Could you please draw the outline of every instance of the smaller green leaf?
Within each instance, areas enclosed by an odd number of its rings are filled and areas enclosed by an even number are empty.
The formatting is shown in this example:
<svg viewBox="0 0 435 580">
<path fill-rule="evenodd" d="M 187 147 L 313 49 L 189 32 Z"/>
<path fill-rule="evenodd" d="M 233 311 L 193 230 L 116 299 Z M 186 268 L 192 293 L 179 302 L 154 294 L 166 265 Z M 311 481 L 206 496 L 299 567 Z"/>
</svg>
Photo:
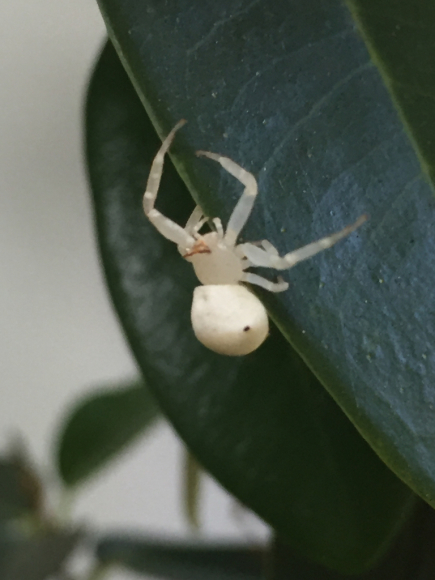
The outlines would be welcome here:
<svg viewBox="0 0 435 580">
<path fill-rule="evenodd" d="M 22 533 L 14 533 L 3 530 L 0 533 L 0 580 L 44 580 L 59 572 L 64 562 L 75 547 L 82 535 L 81 531 L 73 530 L 53 531 L 41 534 L 29 536 Z"/>
<path fill-rule="evenodd" d="M 106 463 L 113 458 L 139 435 L 145 431 L 159 415 L 159 409 L 153 397 L 143 382 L 136 381 L 127 387 L 107 390 L 102 390 L 92 394 L 77 404 L 73 409 L 63 425 L 59 438 L 57 454 L 57 467 L 63 482 L 68 486 L 72 486 L 91 476 Z"/>
<path fill-rule="evenodd" d="M 168 580 L 263 580 L 263 567 L 264 553 L 262 549 L 231 546 L 222 546 L 199 544 L 181 544 L 162 542 L 155 539 L 145 537 L 141 538 L 124 536 L 102 538 L 97 547 L 97 556 L 102 563 L 117 563 L 137 572 Z"/>
</svg>

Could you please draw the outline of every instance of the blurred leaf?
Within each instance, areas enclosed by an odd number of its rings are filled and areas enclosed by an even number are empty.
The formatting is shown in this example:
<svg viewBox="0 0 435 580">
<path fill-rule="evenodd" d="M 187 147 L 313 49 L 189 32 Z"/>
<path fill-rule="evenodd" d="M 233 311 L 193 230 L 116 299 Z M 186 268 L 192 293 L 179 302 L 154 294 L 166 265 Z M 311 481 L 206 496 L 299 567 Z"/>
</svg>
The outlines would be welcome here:
<svg viewBox="0 0 435 580">
<path fill-rule="evenodd" d="M 17 517 L 27 512 L 31 508 L 27 496 L 22 488 L 20 474 L 14 465 L 7 459 L 0 459 L 0 519 L 5 519 Z"/>
<path fill-rule="evenodd" d="M 345 4 L 340 0 L 288 0 L 272 3 L 265 0 L 205 1 L 193 5 L 189 0 L 163 3 L 152 0 L 99 0 L 109 32 L 161 137 L 183 116 L 190 121 L 178 137 L 172 154 L 180 175 L 208 215 L 228 217 L 242 189 L 214 163 L 196 159 L 193 152 L 203 148 L 226 154 L 257 175 L 261 194 L 243 234 L 246 240 L 269 239 L 282 253 L 338 229 L 366 211 L 371 221 L 342 243 L 283 275 L 292 282 L 290 290 L 278 295 L 258 291 L 281 331 L 384 461 L 423 498 L 435 506 L 435 349 L 435 283 L 435 196 L 423 177 L 419 161 L 381 77 L 373 63 Z M 146 342 L 132 327 L 150 325 L 140 303 L 140 284 L 134 284 L 133 263 L 120 265 L 121 243 L 137 244 L 120 224 L 139 212 L 139 188 L 144 187 L 145 175 L 134 172 L 129 183 L 138 190 L 136 205 L 127 201 L 118 176 L 111 194 L 120 196 L 107 213 L 102 236 L 109 237 L 113 259 L 119 265 L 117 306 L 143 368 Z M 169 416 L 205 467 L 204 454 L 218 454 L 219 439 L 209 436 L 207 445 L 199 441 L 203 423 L 212 419 L 202 416 L 190 421 L 194 435 L 179 417 L 185 412 L 174 389 L 160 388 L 159 396 Z M 435 62 L 435 52 L 427 49 L 434 36 L 409 25 L 406 33 L 413 29 L 414 56 L 421 46 L 425 61 L 411 60 L 407 68 L 423 65 L 430 76 Z M 432 15 L 433 7 L 424 12 L 420 0 L 416 4 L 399 1 L 390 7 Z M 268 381 L 263 393 L 264 407 L 271 404 L 277 394 Z M 237 440 L 233 431 L 233 446 L 244 445 L 247 435 Z M 230 462 L 226 468 L 236 477 L 237 467 Z M 214 397 L 214 387 L 207 383 L 207 397 Z M 146 258 L 138 251 L 134 261 Z M 173 345 L 167 340 L 169 359 Z M 221 428 L 228 418 L 223 414 Z"/>
<path fill-rule="evenodd" d="M 43 533 L 33 536 L 27 536 L 23 534 L 8 532 L 2 530 L 0 534 L 0 580 L 43 580 L 60 571 L 63 563 L 75 547 L 83 534 L 78 531 L 66 530 Z"/>
<path fill-rule="evenodd" d="M 183 503 L 184 511 L 187 521 L 193 530 L 199 530 L 200 526 L 200 488 L 202 479 L 204 474 L 203 470 L 197 461 L 189 451 L 185 448 L 184 453 L 183 493 Z"/>
<path fill-rule="evenodd" d="M 10 453 L 6 456 L 0 458 L 0 520 L 12 519 L 31 514 L 36 515 L 41 515 L 42 511 L 43 493 L 42 486 L 39 477 L 27 457 L 25 451 L 20 444 L 14 446 Z"/>
<path fill-rule="evenodd" d="M 233 546 L 222 546 L 202 544 L 192 544 L 168 542 L 145 537 L 130 537 L 126 535 L 103 538 L 97 546 L 97 556 L 102 563 L 117 562 L 137 572 L 160 578 L 171 580 L 260 580 L 264 577 L 262 572 L 264 555 L 262 549 Z"/>
<path fill-rule="evenodd" d="M 58 469 L 64 483 L 69 486 L 76 485 L 92 475 L 120 452 L 138 436 L 151 426 L 159 414 L 159 409 L 153 397 L 144 383 L 137 381 L 124 388 L 101 390 L 88 396 L 74 407 L 62 427 L 58 442 L 57 461 Z"/>
<path fill-rule="evenodd" d="M 252 355 L 240 358 L 221 357 L 205 349 L 194 337 L 189 318 L 190 301 L 196 281 L 190 265 L 182 260 L 173 244 L 162 238 L 143 216 L 141 205 L 144 184 L 159 142 L 113 50 L 109 45 L 102 55 L 91 82 L 87 106 L 87 152 L 101 251 L 110 291 L 133 350 L 163 409 L 206 470 L 211 473 L 244 504 L 252 509 L 285 536 L 306 556 L 342 570 L 357 572 L 372 564 L 388 544 L 413 503 L 413 494 L 380 461 L 278 331 L 273 328 L 267 342 Z M 167 164 L 162 184 L 159 208 L 174 219 L 184 221 L 192 208 L 191 198 L 171 165 Z"/>
<path fill-rule="evenodd" d="M 379 67 L 412 137 L 424 168 L 434 184 L 435 182 L 435 141 L 433 137 L 435 129 L 435 4 L 432 0 L 346 0 L 365 38 L 373 58 Z"/>
</svg>

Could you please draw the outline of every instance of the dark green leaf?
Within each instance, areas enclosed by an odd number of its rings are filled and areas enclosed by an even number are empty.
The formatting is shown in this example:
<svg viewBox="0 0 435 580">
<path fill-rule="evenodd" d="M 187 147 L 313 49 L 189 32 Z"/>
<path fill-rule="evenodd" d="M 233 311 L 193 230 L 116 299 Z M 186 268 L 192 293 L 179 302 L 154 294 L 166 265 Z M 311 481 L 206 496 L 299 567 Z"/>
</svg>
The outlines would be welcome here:
<svg viewBox="0 0 435 580">
<path fill-rule="evenodd" d="M 232 546 L 224 546 L 193 544 L 184 544 L 164 542 L 151 538 L 130 537 L 126 535 L 103 538 L 97 548 L 97 556 L 103 564 L 114 562 L 120 563 L 132 570 L 158 578 L 162 578 L 170 580 L 260 580 L 264 577 L 262 573 L 264 553 L 261 549 Z"/>
<path fill-rule="evenodd" d="M 268 559 L 269 578 L 275 580 L 418 580 L 433 580 L 435 568 L 435 552 L 433 548 L 435 539 L 435 513 L 428 505 L 421 502 L 421 504 L 400 534 L 393 546 L 375 568 L 361 575 L 346 577 L 325 568 L 303 560 L 290 548 L 282 542 L 274 540 Z"/>
<path fill-rule="evenodd" d="M 27 536 L 18 532 L 14 533 L 0 530 L 0 580 L 46 580 L 61 569 L 62 565 L 74 548 L 82 535 L 80 531 L 57 531 L 42 533 L 32 536 Z"/>
<path fill-rule="evenodd" d="M 372 55 L 379 67 L 400 111 L 413 140 L 423 165 L 433 183 L 435 182 L 435 105 L 435 3 L 431 0 L 347 0 L 352 11 L 366 40 Z"/>
<path fill-rule="evenodd" d="M 69 486 L 75 485 L 89 477 L 126 447 L 135 438 L 146 430 L 160 414 L 154 399 L 146 386 L 143 382 L 136 381 L 128 386 L 116 389 L 103 389 L 88 396 L 74 407 L 64 423 L 59 438 L 57 454 L 57 464 L 59 472 L 65 484 Z"/>
<path fill-rule="evenodd" d="M 158 146 L 158 139 L 113 51 L 107 47 L 94 74 L 88 97 L 87 112 L 87 151 L 102 256 L 111 293 L 133 350 L 164 410 L 203 466 L 244 503 L 258 513 L 284 535 L 305 555 L 340 569 L 358 571 L 372 563 L 387 545 L 413 498 L 408 489 L 378 459 L 330 397 L 276 329 L 257 353 L 241 358 L 222 357 L 205 349 L 194 337 L 188 317 L 193 288 L 197 284 L 189 264 L 182 260 L 173 244 L 162 238 L 142 215 L 141 199 L 151 160 Z M 192 200 L 169 163 L 163 179 L 159 207 L 174 219 L 185 220 L 192 207 Z"/>
<path fill-rule="evenodd" d="M 243 236 L 248 240 L 269 239 L 282 253 L 349 223 L 364 211 L 370 214 L 370 222 L 341 244 L 284 274 L 292 283 L 290 290 L 278 295 L 260 293 L 281 330 L 384 461 L 426 500 L 435 505 L 435 353 L 435 292 L 434 242 L 435 200 L 381 76 L 373 63 L 345 4 L 339 0 L 232 1 L 182 1 L 100 0 L 110 32 L 156 127 L 162 136 L 182 116 L 190 121 L 178 139 L 173 155 L 181 175 L 208 214 L 227 218 L 240 194 L 240 186 L 209 161 L 194 158 L 194 149 L 207 149 L 228 155 L 259 176 L 260 196 Z M 173 409 L 172 417 L 181 412 L 175 396 L 165 393 Z M 122 283 L 133 310 L 131 288 Z M 125 217 L 139 211 L 139 200 L 136 209 L 124 209 Z M 119 226 L 111 225 L 112 239 Z M 263 393 L 269 402 L 274 394 Z M 413 39 L 419 42 L 418 28 Z M 136 311 L 136 324 L 142 324 Z"/>
</svg>

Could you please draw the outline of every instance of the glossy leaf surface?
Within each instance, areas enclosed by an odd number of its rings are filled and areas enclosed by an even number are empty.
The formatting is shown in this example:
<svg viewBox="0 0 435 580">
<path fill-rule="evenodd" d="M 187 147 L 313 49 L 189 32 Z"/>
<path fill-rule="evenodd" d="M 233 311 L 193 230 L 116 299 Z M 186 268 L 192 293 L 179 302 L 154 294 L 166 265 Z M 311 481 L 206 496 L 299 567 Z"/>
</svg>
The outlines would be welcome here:
<svg viewBox="0 0 435 580">
<path fill-rule="evenodd" d="M 345 4 L 338 0 L 289 0 L 272 4 L 265 1 L 189 2 L 142 2 L 138 0 L 99 0 L 110 32 L 152 120 L 162 136 L 183 116 L 190 121 L 173 152 L 177 167 L 191 192 L 209 214 L 228 218 L 241 188 L 212 163 L 194 158 L 195 149 L 207 149 L 228 155 L 257 175 L 261 193 L 243 235 L 248 240 L 269 239 L 282 253 L 338 229 L 366 211 L 371 217 L 367 224 L 343 243 L 284 274 L 291 283 L 290 290 L 279 295 L 263 295 L 269 310 L 285 336 L 387 464 L 425 499 L 435 505 L 435 357 L 433 350 L 435 335 L 435 288 L 434 247 L 435 200 L 389 94 Z M 417 28 L 414 41 L 421 42 Z"/>
<path fill-rule="evenodd" d="M 57 455 L 57 463 L 59 472 L 65 484 L 69 486 L 75 485 L 92 475 L 120 452 L 130 443 L 150 426 L 159 415 L 159 410 L 155 401 L 149 390 L 143 382 L 138 381 L 122 388 L 112 389 L 104 389 L 89 395 L 75 406 L 62 427 L 62 431 L 59 436 Z"/>
<path fill-rule="evenodd" d="M 91 82 L 87 110 L 87 151 L 101 251 L 111 293 L 133 350 L 164 411 L 204 467 L 245 504 L 257 512 L 283 534 L 305 555 L 340 569 L 358 571 L 372 563 L 386 547 L 400 520 L 413 500 L 412 494 L 378 459 L 320 384 L 275 328 L 264 345 L 250 356 L 237 358 L 219 356 L 207 350 L 195 338 L 189 321 L 192 292 L 197 283 L 190 265 L 181 259 L 175 246 L 160 236 L 143 215 L 141 205 L 145 181 L 159 141 L 110 45 L 104 52 Z M 186 219 L 193 206 L 190 196 L 171 165 L 167 162 L 158 205 L 164 213 L 181 222 Z"/>
</svg>

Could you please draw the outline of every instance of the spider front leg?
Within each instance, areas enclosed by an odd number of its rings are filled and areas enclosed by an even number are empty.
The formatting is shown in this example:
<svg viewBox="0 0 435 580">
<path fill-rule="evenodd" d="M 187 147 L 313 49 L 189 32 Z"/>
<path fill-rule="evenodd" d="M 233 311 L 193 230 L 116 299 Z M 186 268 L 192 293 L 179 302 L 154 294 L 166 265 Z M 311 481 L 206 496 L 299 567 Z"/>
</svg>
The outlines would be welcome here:
<svg viewBox="0 0 435 580">
<path fill-rule="evenodd" d="M 213 218 L 212 222 L 214 225 L 216 229 L 219 239 L 224 239 L 225 235 L 221 219 L 219 218 Z"/>
<path fill-rule="evenodd" d="M 189 248 L 196 242 L 190 233 L 155 209 L 154 206 L 160 184 L 163 168 L 164 158 L 174 138 L 176 131 L 182 127 L 187 121 L 181 119 L 164 140 L 157 154 L 153 160 L 143 200 L 143 206 L 145 214 L 158 231 L 166 238 L 174 242 L 182 248 Z"/>
<path fill-rule="evenodd" d="M 200 206 L 196 206 L 188 220 L 186 224 L 184 229 L 189 235 L 193 236 L 197 234 L 207 220 L 204 216 L 203 211 Z"/>
<path fill-rule="evenodd" d="M 244 192 L 235 207 L 230 217 L 224 238 L 227 246 L 231 247 L 235 245 L 238 236 L 245 224 L 252 210 L 258 191 L 257 183 L 253 175 L 228 158 L 217 154 L 205 151 L 197 151 L 197 156 L 204 156 L 216 161 L 225 169 L 245 186 Z"/>
<path fill-rule="evenodd" d="M 264 250 L 249 243 L 240 245 L 245 255 L 253 265 L 281 270 L 291 268 L 298 263 L 309 258 L 322 251 L 331 247 L 340 240 L 347 236 L 359 227 L 368 219 L 367 215 L 362 215 L 355 223 L 348 226 L 338 232 L 302 247 L 281 257 L 273 252 L 269 246 L 263 244 Z"/>
</svg>

